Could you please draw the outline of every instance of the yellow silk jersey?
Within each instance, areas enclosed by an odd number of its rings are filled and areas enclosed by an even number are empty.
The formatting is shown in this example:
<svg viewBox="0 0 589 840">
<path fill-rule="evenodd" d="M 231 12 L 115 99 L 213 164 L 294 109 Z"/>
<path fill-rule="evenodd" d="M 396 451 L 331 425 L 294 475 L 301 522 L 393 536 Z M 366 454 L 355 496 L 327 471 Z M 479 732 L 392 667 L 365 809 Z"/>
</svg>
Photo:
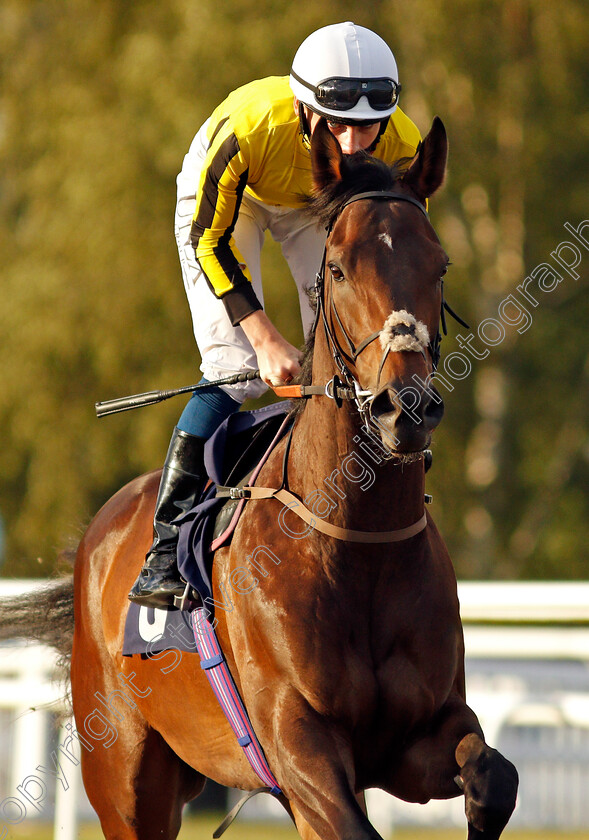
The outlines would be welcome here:
<svg viewBox="0 0 589 840">
<path fill-rule="evenodd" d="M 215 294 L 224 300 L 233 324 L 261 307 L 254 292 L 248 270 L 232 236 L 244 192 L 266 204 L 294 208 L 303 206 L 302 196 L 310 194 L 312 183 L 310 151 L 303 142 L 288 76 L 266 78 L 252 82 L 232 92 L 214 111 L 208 124 L 209 147 L 196 195 L 196 207 L 191 230 L 191 240 L 197 259 Z M 421 138 L 417 126 L 398 108 L 391 116 L 374 152 L 375 156 L 391 164 L 404 157 L 413 157 Z"/>
</svg>

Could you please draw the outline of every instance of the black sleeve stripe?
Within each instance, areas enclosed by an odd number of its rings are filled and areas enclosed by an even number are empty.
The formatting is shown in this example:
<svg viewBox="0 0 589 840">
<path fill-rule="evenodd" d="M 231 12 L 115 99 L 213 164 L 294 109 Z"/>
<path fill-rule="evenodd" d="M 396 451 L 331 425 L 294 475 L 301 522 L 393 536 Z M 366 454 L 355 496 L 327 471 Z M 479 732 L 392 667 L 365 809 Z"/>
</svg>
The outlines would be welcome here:
<svg viewBox="0 0 589 840">
<path fill-rule="evenodd" d="M 238 154 L 240 149 L 237 137 L 233 133 L 221 144 L 210 165 L 206 174 L 203 191 L 197 215 L 193 222 L 191 237 L 192 244 L 196 248 L 198 241 L 205 229 L 212 227 L 218 198 L 218 189 L 219 181 L 233 158 Z M 238 196 L 238 203 L 242 196 Z"/>
<path fill-rule="evenodd" d="M 217 135 L 225 123 L 228 121 L 229 117 L 226 117 L 220 121 L 216 127 L 214 131 L 210 140 L 209 147 L 212 146 Z"/>
<path fill-rule="evenodd" d="M 214 251 L 216 257 L 219 265 L 225 274 L 230 280 L 233 286 L 239 285 L 241 283 L 249 283 L 242 271 L 236 258 L 233 252 L 229 246 L 229 242 L 233 233 L 238 216 L 242 195 L 248 180 L 248 170 L 246 170 L 241 177 L 236 191 L 238 198 L 231 224 L 220 239 Z"/>
</svg>

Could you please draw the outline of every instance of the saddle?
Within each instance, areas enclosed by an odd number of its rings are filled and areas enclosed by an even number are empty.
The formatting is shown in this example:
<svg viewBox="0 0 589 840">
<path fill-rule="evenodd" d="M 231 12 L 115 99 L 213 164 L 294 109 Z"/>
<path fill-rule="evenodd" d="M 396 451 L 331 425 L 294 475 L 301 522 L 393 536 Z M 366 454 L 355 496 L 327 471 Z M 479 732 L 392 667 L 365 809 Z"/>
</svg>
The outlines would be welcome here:
<svg viewBox="0 0 589 840">
<path fill-rule="evenodd" d="M 244 411 L 231 415 L 218 429 L 205 446 L 205 465 L 209 480 L 197 505 L 175 521 L 179 528 L 178 553 L 178 567 L 182 576 L 199 595 L 203 599 L 212 596 L 211 577 L 213 554 L 217 547 L 229 544 L 243 506 L 243 500 L 216 497 L 217 487 L 240 487 L 246 485 L 262 459 L 269 454 L 269 449 L 276 445 L 288 428 L 287 416 L 290 409 L 290 402 L 285 401 L 252 411 Z"/>
<path fill-rule="evenodd" d="M 248 484 L 252 474 L 271 445 L 277 434 L 287 414 L 281 412 L 275 416 L 260 418 L 259 422 L 250 428 L 231 435 L 224 456 L 225 467 L 227 472 L 222 484 L 232 487 L 240 488 Z M 219 540 L 223 540 L 219 545 L 231 543 L 234 528 L 228 529 L 241 499 L 219 499 L 221 506 L 215 517 L 212 535 L 212 543 L 216 549 Z"/>
</svg>

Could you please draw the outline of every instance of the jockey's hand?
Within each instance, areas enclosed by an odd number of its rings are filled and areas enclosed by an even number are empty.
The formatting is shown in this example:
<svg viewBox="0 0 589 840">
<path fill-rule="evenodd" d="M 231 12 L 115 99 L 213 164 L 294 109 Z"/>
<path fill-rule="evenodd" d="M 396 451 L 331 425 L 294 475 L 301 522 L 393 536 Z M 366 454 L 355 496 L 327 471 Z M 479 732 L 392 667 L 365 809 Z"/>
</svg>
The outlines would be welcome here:
<svg viewBox="0 0 589 840">
<path fill-rule="evenodd" d="M 240 325 L 244 331 L 256 354 L 261 378 L 267 385 L 274 386 L 287 384 L 300 373 L 301 353 L 283 337 L 263 311 L 260 310 L 252 313 L 241 321 Z"/>
</svg>

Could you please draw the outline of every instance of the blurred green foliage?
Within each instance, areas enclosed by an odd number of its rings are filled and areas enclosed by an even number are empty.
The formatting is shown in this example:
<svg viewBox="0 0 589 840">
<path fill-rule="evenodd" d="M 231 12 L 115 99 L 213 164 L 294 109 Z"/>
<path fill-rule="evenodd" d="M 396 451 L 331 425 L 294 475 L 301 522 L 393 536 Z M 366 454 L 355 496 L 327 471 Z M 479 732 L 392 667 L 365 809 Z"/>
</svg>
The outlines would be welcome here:
<svg viewBox="0 0 589 840">
<path fill-rule="evenodd" d="M 340 0 L 225 0 L 5 0 L 0 7 L 0 233 L 2 304 L 0 311 L 0 509 L 7 531 L 5 575 L 48 575 L 61 545 L 78 537 L 97 508 L 129 478 L 161 465 L 182 400 L 97 421 L 93 402 L 129 393 L 188 384 L 200 378 L 172 231 L 176 175 L 195 132 L 213 108 L 233 87 L 265 75 L 286 73 L 299 42 L 318 26 L 348 18 L 375 29 L 390 43 L 397 57 L 403 86 L 402 106 L 425 134 L 435 113 L 444 119 L 450 138 L 450 166 L 445 191 L 431 202 L 432 219 L 453 262 L 445 287 L 448 299 L 475 331 L 540 263 L 556 264 L 550 254 L 568 235 L 562 225 L 589 219 L 589 60 L 589 16 L 584 0 L 442 0 L 376 0 L 362 6 Z M 529 306 L 530 327 L 508 326 L 503 340 L 446 393 L 446 417 L 437 434 L 429 490 L 434 493 L 433 513 L 449 545 L 460 577 L 581 578 L 587 575 L 589 454 L 588 423 L 587 285 L 589 250 L 584 250 L 577 281 L 563 271 L 563 282 Z M 301 343 L 295 293 L 277 249 L 270 242 L 264 259 L 267 311 L 289 339 Z M 451 321 L 442 356 L 459 349 L 455 335 L 467 332 Z"/>
</svg>

